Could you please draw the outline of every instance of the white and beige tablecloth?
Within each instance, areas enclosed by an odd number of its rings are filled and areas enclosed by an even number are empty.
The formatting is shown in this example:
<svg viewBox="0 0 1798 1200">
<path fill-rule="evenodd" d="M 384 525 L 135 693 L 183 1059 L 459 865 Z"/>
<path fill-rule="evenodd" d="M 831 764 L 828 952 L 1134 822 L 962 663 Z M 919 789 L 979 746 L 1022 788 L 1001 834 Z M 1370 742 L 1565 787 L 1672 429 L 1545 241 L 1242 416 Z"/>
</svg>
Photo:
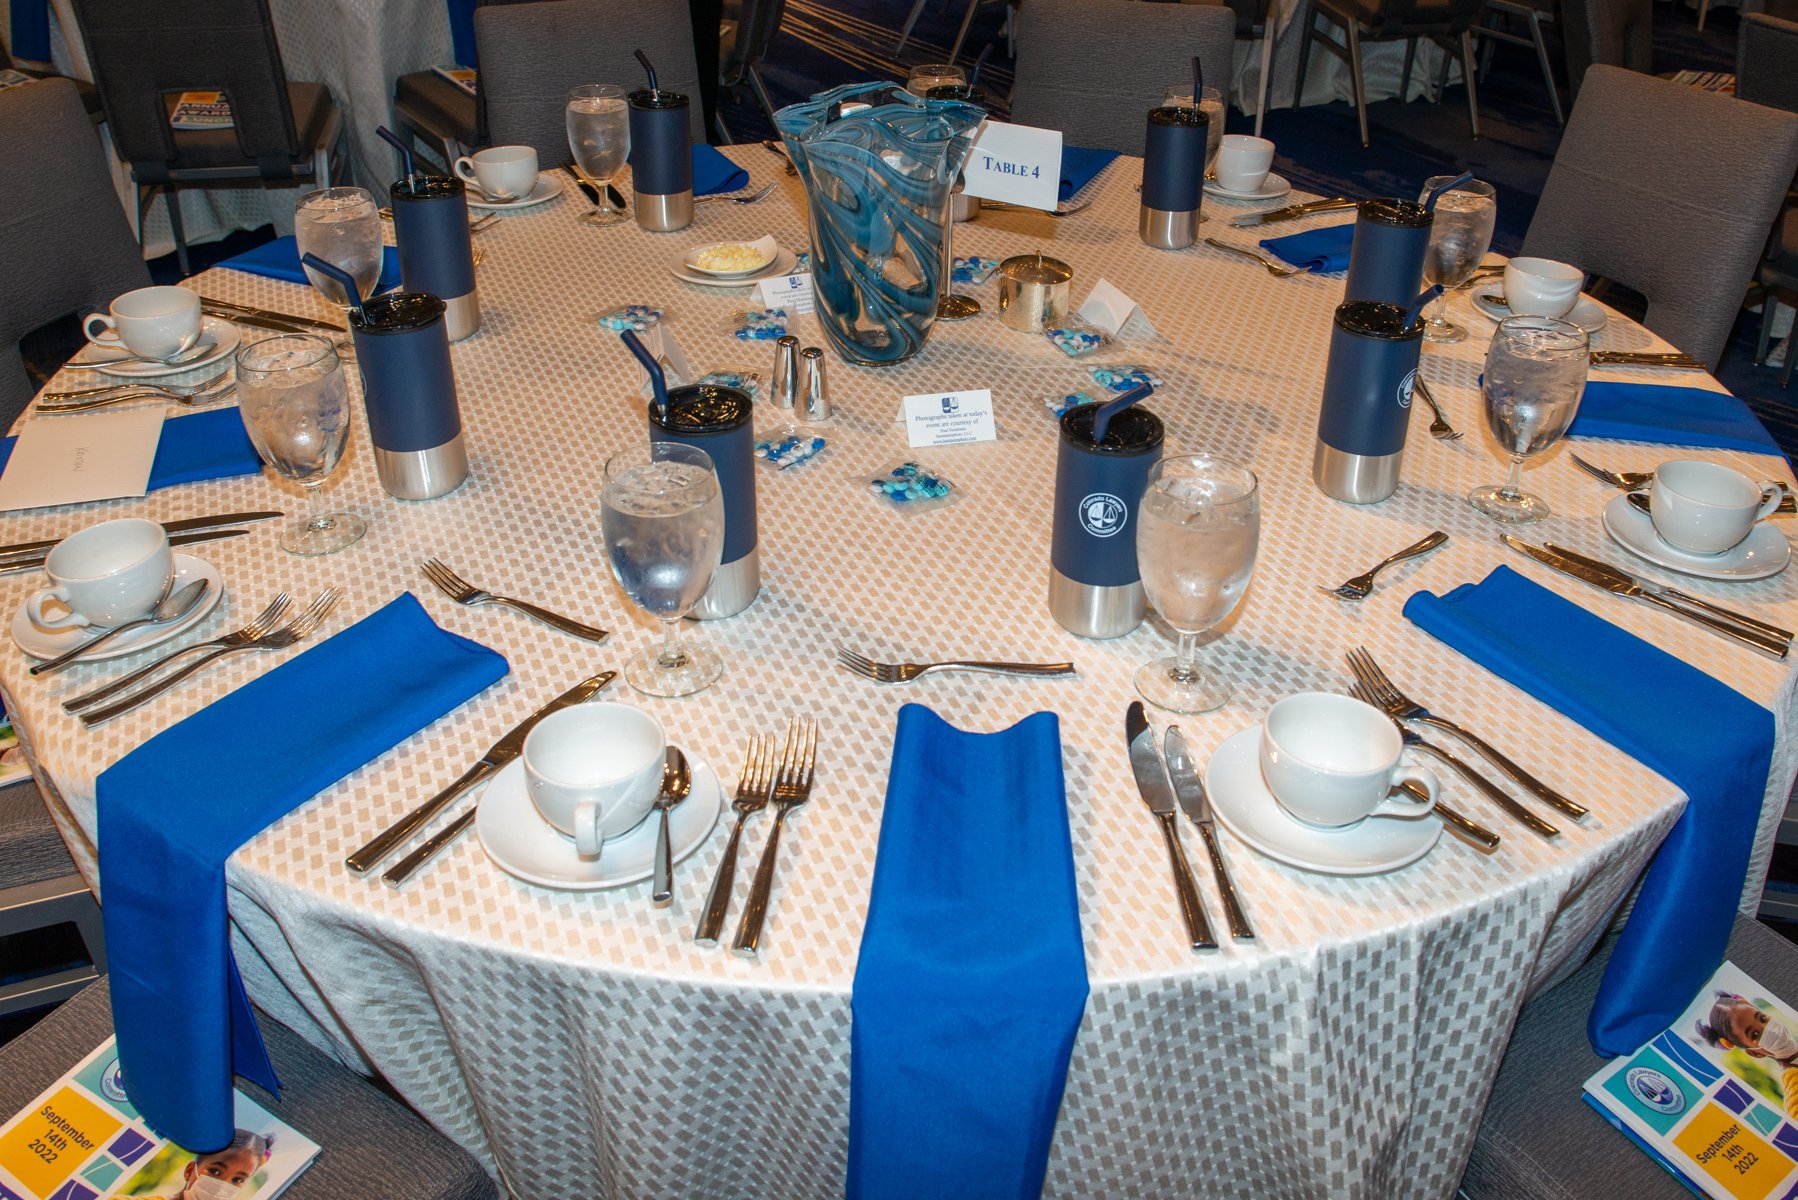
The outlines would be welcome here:
<svg viewBox="0 0 1798 1200">
<path fill-rule="evenodd" d="M 994 731 L 1042 708 L 1060 713 L 1079 899 L 1092 988 L 1048 1170 L 1047 1196 L 1444 1197 L 1452 1195 L 1513 1017 L 1528 990 L 1578 962 L 1680 811 L 1684 800 L 1664 779 L 1412 627 L 1399 613 L 1406 595 L 1476 580 L 1501 561 L 1725 680 L 1780 715 L 1780 736 L 1752 878 L 1716 881 L 1752 908 L 1793 769 L 1792 670 L 1674 619 L 1596 593 L 1507 552 L 1462 494 L 1501 475 L 1475 385 L 1489 324 L 1458 297 L 1450 312 L 1476 331 L 1463 346 L 1427 350 L 1423 371 L 1465 439 L 1433 442 L 1417 418 L 1398 495 L 1368 508 L 1328 501 L 1309 480 L 1318 396 L 1338 278 L 1283 279 L 1208 248 L 1153 252 L 1136 239 L 1136 161 L 1123 159 L 1098 178 L 1093 208 L 1071 219 L 989 212 L 957 230 L 957 250 L 1001 257 L 1041 249 L 1074 265 L 1077 298 L 1103 275 L 1144 305 L 1160 336 L 1131 338 L 1105 361 L 1142 363 L 1166 381 L 1148 405 L 1168 424 L 1168 453 L 1205 449 L 1250 462 L 1262 478 L 1263 545 L 1247 602 L 1203 656 L 1239 688 L 1223 711 L 1178 721 L 1201 755 L 1298 689 L 1347 689 L 1343 651 L 1365 644 L 1406 689 L 1481 731 L 1594 812 L 1552 844 L 1527 833 L 1451 777 L 1446 797 L 1505 838 L 1489 858 L 1450 837 L 1414 867 L 1367 879 L 1330 878 L 1275 864 L 1221 835 L 1259 940 L 1196 956 L 1185 949 L 1160 834 L 1133 787 L 1120 728 L 1136 666 L 1172 643 L 1154 624 L 1112 642 L 1086 642 L 1061 631 L 1045 609 L 1056 431 L 1041 398 L 1081 389 L 1086 366 L 995 321 L 995 285 L 971 288 L 990 314 L 936 329 L 920 357 L 885 371 L 829 364 L 838 421 L 821 460 L 759 481 L 764 593 L 743 615 L 692 629 L 728 663 L 722 682 L 686 700 L 613 693 L 656 714 L 680 744 L 734 782 L 745 738 L 809 714 L 822 724 L 814 799 L 790 824 L 760 962 L 696 947 L 689 938 L 726 838 L 722 828 L 677 868 L 674 906 L 653 908 L 646 885 L 573 895 L 515 882 L 465 838 L 401 892 L 345 872 L 343 854 L 444 785 L 536 705 L 657 636 L 612 585 L 596 514 L 606 455 L 645 436 L 638 367 L 594 315 L 627 302 L 658 305 L 688 356 L 701 367 L 769 370 L 772 349 L 730 335 L 749 294 L 679 284 L 669 268 L 685 246 L 770 232 L 795 249 L 806 242 L 797 180 L 756 206 L 702 205 L 695 226 L 675 236 L 581 226 L 577 196 L 509 215 L 481 237 L 483 328 L 453 350 L 474 477 L 449 498 L 406 505 L 380 492 L 362 436 L 326 495 L 368 517 L 364 541 L 322 561 L 283 555 L 272 527 L 197 550 L 223 570 L 230 596 L 202 632 L 234 629 L 282 588 L 304 600 L 328 584 L 345 589 L 336 629 L 411 588 L 439 622 L 505 653 L 511 677 L 270 827 L 228 864 L 238 956 L 258 1001 L 349 1061 L 376 1069 L 433 1123 L 483 1158 L 518 1198 L 828 1196 L 841 1194 L 848 1120 L 850 998 L 898 705 L 924 702 L 961 727 Z M 270 657 L 237 656 L 134 714 L 88 733 L 56 704 L 145 656 L 34 681 L 8 650 L 0 681 L 89 870 L 96 774 L 135 745 L 275 665 Z M 186 516 L 301 502 L 293 489 L 256 476 L 174 488 L 141 500 L 3 519 L 0 542 L 55 534 L 110 515 Z M 1000 429 L 997 443 L 911 452 L 895 417 L 902 394 L 991 386 Z M 837 643 L 880 657 L 1074 660 L 1079 679 L 1037 683 L 963 674 L 881 689 L 833 665 Z M 1598 524 L 1610 492 L 1574 469 L 1561 446 L 1525 475 L 1558 514 L 1532 534 L 1621 561 Z M 617 630 L 609 645 L 581 643 L 503 609 L 460 609 L 429 589 L 416 564 L 434 554 L 477 582 Z M 867 493 L 868 477 L 911 456 L 951 476 L 961 499 L 936 512 L 891 512 Z M 1318 592 L 1437 527 L 1453 537 L 1439 553 L 1389 572 L 1369 601 L 1348 606 Z M 323 312 L 306 288 L 215 270 L 193 281 L 202 292 L 287 312 Z M 1755 584 L 1679 584 L 1790 626 L 1798 621 L 1798 571 Z M 1582 450 L 1612 468 L 1650 468 L 1675 452 L 1653 446 L 1586 444 Z M 308 753 L 308 704 L 247 736 Z M 1656 339 L 1615 319 L 1598 346 L 1649 349 Z M 1703 452 L 1763 477 L 1784 464 L 1726 452 Z M 1204 232 L 1246 244 L 1219 202 Z M 758 185 L 777 167 L 754 148 L 740 153 Z M 770 824 L 751 822 L 745 855 L 758 854 Z M 38 583 L 4 580 L 9 605 Z"/>
</svg>

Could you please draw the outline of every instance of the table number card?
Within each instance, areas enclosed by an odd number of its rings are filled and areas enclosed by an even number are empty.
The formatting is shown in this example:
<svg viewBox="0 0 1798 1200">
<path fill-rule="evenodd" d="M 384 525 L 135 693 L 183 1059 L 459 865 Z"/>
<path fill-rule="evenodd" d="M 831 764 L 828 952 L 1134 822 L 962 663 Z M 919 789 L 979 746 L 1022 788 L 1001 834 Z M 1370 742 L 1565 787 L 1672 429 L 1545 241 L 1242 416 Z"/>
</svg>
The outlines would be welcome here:
<svg viewBox="0 0 1798 1200">
<path fill-rule="evenodd" d="M 988 120 L 982 127 L 962 171 L 967 195 L 1052 211 L 1058 207 L 1063 139 L 1061 132 Z"/>
<path fill-rule="evenodd" d="M 160 408 L 35 419 L 25 423 L 0 481 L 0 510 L 16 510 L 145 495 L 164 420 Z"/>
<path fill-rule="evenodd" d="M 910 447 L 942 446 L 996 440 L 991 389 L 984 389 L 908 396 L 902 400 L 901 417 L 905 423 Z"/>
</svg>

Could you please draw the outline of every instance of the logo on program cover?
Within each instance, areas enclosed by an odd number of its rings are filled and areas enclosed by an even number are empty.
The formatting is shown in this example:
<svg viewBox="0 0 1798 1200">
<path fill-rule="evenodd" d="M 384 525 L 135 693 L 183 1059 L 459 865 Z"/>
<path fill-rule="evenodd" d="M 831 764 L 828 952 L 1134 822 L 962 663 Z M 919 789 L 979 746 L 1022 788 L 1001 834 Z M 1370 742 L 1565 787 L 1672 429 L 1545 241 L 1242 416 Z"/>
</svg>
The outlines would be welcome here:
<svg viewBox="0 0 1798 1200">
<path fill-rule="evenodd" d="M 1397 400 L 1400 406 L 1408 409 L 1411 405 L 1418 374 L 1417 370 L 1413 368 L 1400 382 L 1397 389 Z"/>
<path fill-rule="evenodd" d="M 1090 535 L 1099 538 L 1110 538 L 1123 528 L 1128 516 L 1128 508 L 1119 497 L 1108 493 L 1094 493 L 1086 496 L 1080 501 L 1079 512 L 1082 525 Z"/>
<path fill-rule="evenodd" d="M 1630 1092 L 1637 1100 L 1655 1111 L 1668 1115 L 1673 1115 L 1683 1111 L 1687 1103 L 1682 1092 L 1667 1076 L 1655 1069 L 1637 1066 L 1627 1071 L 1625 1077 Z"/>
<path fill-rule="evenodd" d="M 106 1098 L 117 1103 L 130 1103 L 123 1084 L 121 1066 L 116 1058 L 107 1067 L 100 1077 L 100 1089 Z"/>
</svg>

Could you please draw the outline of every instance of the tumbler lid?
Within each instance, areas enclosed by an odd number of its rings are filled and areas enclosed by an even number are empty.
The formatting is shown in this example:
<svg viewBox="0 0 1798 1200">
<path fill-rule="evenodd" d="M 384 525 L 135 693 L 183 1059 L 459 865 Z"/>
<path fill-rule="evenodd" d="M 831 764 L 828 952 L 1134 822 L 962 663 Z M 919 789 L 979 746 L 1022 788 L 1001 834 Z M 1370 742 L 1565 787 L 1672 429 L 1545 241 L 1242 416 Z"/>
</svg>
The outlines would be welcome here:
<svg viewBox="0 0 1798 1200">
<path fill-rule="evenodd" d="M 1423 324 L 1421 317 L 1406 327 L 1404 321 L 1407 310 L 1402 306 L 1386 302 L 1362 299 L 1347 301 L 1337 307 L 1334 317 L 1336 325 L 1346 332 L 1362 336 L 1398 341 L 1407 340 L 1422 336 Z"/>
<path fill-rule="evenodd" d="M 985 107 L 988 102 L 988 95 L 985 89 L 976 85 L 960 83 L 935 85 L 927 89 L 924 97 L 929 100 L 948 101 L 960 101 Z"/>
<path fill-rule="evenodd" d="M 658 414 L 656 406 L 650 406 L 651 420 L 663 429 L 675 434 L 707 434 L 727 432 L 736 429 L 749 421 L 753 412 L 753 403 L 747 392 L 737 389 L 708 383 L 670 388 L 665 417 Z"/>
<path fill-rule="evenodd" d="M 430 293 L 401 291 L 387 293 L 366 299 L 359 311 L 353 309 L 349 315 L 351 326 L 359 333 L 382 335 L 407 333 L 425 328 L 443 317 L 447 307 L 444 300 Z"/>
<path fill-rule="evenodd" d="M 432 200 L 464 195 L 467 187 L 461 180 L 440 176 L 417 175 L 407 179 L 403 179 L 390 186 L 391 199 L 399 201 Z"/>
<path fill-rule="evenodd" d="M 1131 456 L 1147 453 L 1161 446 L 1165 435 L 1164 426 L 1158 417 L 1138 406 L 1128 408 L 1112 416 L 1105 439 L 1099 443 L 1093 440 L 1094 417 L 1103 403 L 1091 402 L 1076 406 L 1063 414 L 1060 420 L 1061 435 L 1064 441 L 1082 450 L 1118 456 Z"/>
<path fill-rule="evenodd" d="M 645 109 L 664 110 L 688 107 L 690 102 L 686 94 L 665 90 L 639 89 L 628 94 L 627 100 L 634 107 Z"/>
<path fill-rule="evenodd" d="M 1417 228 L 1431 226 L 1433 219 L 1432 213 L 1417 202 L 1388 197 L 1363 200 L 1357 206 L 1359 218 L 1394 227 Z"/>
<path fill-rule="evenodd" d="M 1210 116 L 1202 107 L 1174 106 L 1152 108 L 1148 113 L 1149 124 L 1198 128 L 1207 127 L 1210 122 Z"/>
</svg>

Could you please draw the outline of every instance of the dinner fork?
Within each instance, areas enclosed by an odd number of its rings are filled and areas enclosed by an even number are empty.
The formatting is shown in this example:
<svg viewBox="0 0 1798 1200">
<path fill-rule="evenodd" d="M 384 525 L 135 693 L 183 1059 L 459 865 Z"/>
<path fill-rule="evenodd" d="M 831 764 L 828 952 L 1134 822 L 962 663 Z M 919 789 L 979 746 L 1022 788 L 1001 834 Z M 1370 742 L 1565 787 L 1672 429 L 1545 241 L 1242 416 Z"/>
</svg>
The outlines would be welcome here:
<svg viewBox="0 0 1798 1200">
<path fill-rule="evenodd" d="M 1589 814 L 1587 809 L 1556 792 L 1470 730 L 1455 722 L 1434 715 L 1400 692 L 1365 648 L 1358 647 L 1347 655 L 1351 669 L 1373 698 L 1371 702 L 1396 719 L 1415 721 L 1445 730 L 1461 738 L 1513 781 L 1546 803 L 1576 820 L 1582 820 Z"/>
<path fill-rule="evenodd" d="M 1211 237 L 1203 239 L 1211 247 L 1245 258 L 1262 266 L 1274 276 L 1284 278 L 1309 272 L 1277 263 L 1259 253 L 1243 247 L 1234 246 Z"/>
<path fill-rule="evenodd" d="M 1425 402 L 1433 414 L 1433 419 L 1427 431 L 1437 440 L 1450 441 L 1461 439 L 1464 434 L 1453 429 L 1447 422 L 1442 410 L 1434 398 L 1425 380 L 1418 374 L 1415 378 L 1415 391 Z"/>
<path fill-rule="evenodd" d="M 434 585 L 449 598 L 459 604 L 473 606 L 492 603 L 509 607 L 533 617 L 557 630 L 593 642 L 603 642 L 610 633 L 541 608 L 531 603 L 495 594 L 475 587 L 438 560 L 432 557 L 421 563 L 421 568 Z"/>
<path fill-rule="evenodd" d="M 726 916 L 734 884 L 734 876 L 742 829 L 748 817 L 766 806 L 773 786 L 776 762 L 780 754 L 771 735 L 751 735 L 747 741 L 744 761 L 732 806 L 737 815 L 693 939 L 703 946 L 716 946 Z"/>
<path fill-rule="evenodd" d="M 62 395 L 45 393 L 36 409 L 39 414 L 51 415 L 81 412 L 126 402 L 148 399 L 159 399 L 186 407 L 205 407 L 229 396 L 235 391 L 236 383 L 234 378 L 220 378 L 190 392 L 157 385 L 138 385 L 105 390 L 101 393 L 58 400 L 52 397 Z M 50 397 L 52 402 L 43 402 Z"/>
<path fill-rule="evenodd" d="M 1443 531 L 1435 531 L 1418 541 L 1388 556 L 1365 573 L 1352 578 L 1335 588 L 1319 586 L 1319 590 L 1343 600 L 1359 601 L 1371 593 L 1375 576 L 1388 566 L 1429 552 L 1445 543 L 1449 536 Z"/>
<path fill-rule="evenodd" d="M 733 942 L 733 951 L 744 957 L 756 957 L 769 900 L 782 828 L 788 814 L 808 801 L 814 778 L 818 727 L 815 719 L 795 719 L 790 722 L 770 797 L 776 808 L 775 822 L 763 851 L 754 877 L 751 892 Z"/>
<path fill-rule="evenodd" d="M 760 143 L 762 147 L 778 157 L 783 161 L 785 172 L 788 176 L 797 176 L 797 168 L 785 151 L 778 142 L 771 140 L 765 140 Z"/>
<path fill-rule="evenodd" d="M 82 715 L 83 723 L 90 728 L 134 709 L 169 690 L 176 684 L 221 657 L 242 650 L 273 650 L 291 647 L 306 638 L 334 608 L 341 594 L 337 588 L 328 588 L 303 612 L 286 626 L 249 641 L 213 649 L 170 675 L 95 711 Z"/>
<path fill-rule="evenodd" d="M 752 194 L 746 196 L 721 194 L 696 197 L 694 203 L 699 204 L 717 201 L 728 201 L 738 204 L 754 204 L 768 196 L 777 187 L 778 181 L 772 181 Z"/>
<path fill-rule="evenodd" d="M 877 662 L 841 646 L 836 649 L 839 663 L 851 672 L 883 684 L 907 683 L 929 672 L 939 670 L 963 670 L 1023 677 L 1063 677 L 1075 675 L 1073 663 L 1036 664 L 988 661 L 949 661 L 923 664 Z"/>
<path fill-rule="evenodd" d="M 72 714 L 118 694 L 152 675 L 162 667 L 177 658 L 193 651 L 225 646 L 235 646 L 253 641 L 275 628 L 291 606 L 291 600 L 287 593 L 281 592 L 252 620 L 242 628 L 217 638 L 176 649 L 159 657 L 145 666 L 119 679 L 63 702 L 62 709 Z"/>
</svg>

